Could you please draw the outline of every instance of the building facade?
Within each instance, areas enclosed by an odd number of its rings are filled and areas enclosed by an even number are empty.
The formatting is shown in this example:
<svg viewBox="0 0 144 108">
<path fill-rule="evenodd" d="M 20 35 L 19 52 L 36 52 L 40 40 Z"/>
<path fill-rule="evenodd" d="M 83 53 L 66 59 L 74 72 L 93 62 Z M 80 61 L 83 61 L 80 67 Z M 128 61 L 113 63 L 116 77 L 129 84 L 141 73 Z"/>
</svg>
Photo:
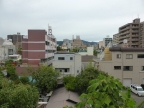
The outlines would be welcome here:
<svg viewBox="0 0 144 108">
<path fill-rule="evenodd" d="M 2 45 L 4 41 L 4 39 L 0 37 L 0 45 Z"/>
<path fill-rule="evenodd" d="M 16 53 L 16 49 L 14 44 L 13 46 L 13 43 L 9 40 L 5 40 L 1 46 L 0 47 L 0 61 L 3 62 L 7 61 L 9 59 L 9 55 L 17 54 Z"/>
<path fill-rule="evenodd" d="M 110 43 L 112 43 L 112 38 L 106 37 L 108 38 L 103 38 L 103 47 L 105 47 Z"/>
<path fill-rule="evenodd" d="M 11 39 L 13 44 L 16 46 L 16 51 L 18 51 L 18 49 L 22 47 L 22 37 L 24 36 L 19 33 L 16 34 L 11 35 L 7 35 L 7 39 Z"/>
<path fill-rule="evenodd" d="M 56 42 L 56 38 L 53 36 L 51 27 L 49 25 L 48 35 L 46 31 L 47 30 L 28 30 L 28 36 L 25 38 L 24 36 L 22 43 L 22 59 L 23 63 L 34 65 L 44 64 L 49 65 L 51 64 L 54 57 L 54 52 L 55 54 L 57 46 Z"/>
<path fill-rule="evenodd" d="M 80 49 L 78 53 L 81 55 L 92 55 L 93 57 L 93 53 L 94 49 L 93 47 L 87 47 L 87 50 Z"/>
<path fill-rule="evenodd" d="M 99 41 L 99 48 L 100 50 L 103 46 L 103 41 Z"/>
<path fill-rule="evenodd" d="M 72 44 L 72 40 L 67 39 L 63 39 L 62 49 L 67 49 L 65 50 L 70 49 L 71 49 Z"/>
<path fill-rule="evenodd" d="M 104 71 L 115 78 L 121 79 L 120 80 L 124 86 L 130 87 L 128 86 L 132 83 L 137 84 L 143 84 L 144 82 L 144 48 L 130 48 L 120 47 L 112 47 L 110 48 L 109 49 L 109 55 L 108 52 L 106 52 L 108 59 L 103 59 L 100 61 L 95 62 L 95 66 L 100 70 Z"/>
<path fill-rule="evenodd" d="M 126 39 L 127 39 L 128 43 L 128 46 L 131 47 L 144 47 L 144 22 L 140 22 L 140 20 L 141 19 L 137 18 L 135 19 L 134 19 L 132 23 L 129 23 L 124 25 L 119 28 L 119 44 L 123 44 L 123 40 Z"/>
<path fill-rule="evenodd" d="M 113 36 L 113 42 L 111 42 L 115 45 L 119 44 L 119 34 L 118 33 L 114 35 Z"/>
<path fill-rule="evenodd" d="M 58 52 L 60 53 L 55 53 L 54 57 L 53 66 L 56 70 L 60 71 L 61 75 L 63 76 L 67 75 L 71 75 L 75 76 L 81 72 L 81 55 L 79 54 L 67 52 Z"/>
<path fill-rule="evenodd" d="M 73 38 L 72 43 L 72 49 L 77 48 L 82 49 L 86 49 L 87 46 L 84 44 L 83 45 L 83 41 L 80 39 L 80 36 L 76 36 L 76 39 Z"/>
</svg>

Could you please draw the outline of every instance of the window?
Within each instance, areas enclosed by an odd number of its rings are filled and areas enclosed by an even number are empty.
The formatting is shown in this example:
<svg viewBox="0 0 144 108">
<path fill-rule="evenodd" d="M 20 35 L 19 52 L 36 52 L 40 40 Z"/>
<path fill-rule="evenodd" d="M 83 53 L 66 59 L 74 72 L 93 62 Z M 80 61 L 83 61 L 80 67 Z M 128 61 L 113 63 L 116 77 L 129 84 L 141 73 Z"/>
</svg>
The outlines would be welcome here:
<svg viewBox="0 0 144 108">
<path fill-rule="evenodd" d="M 121 70 L 121 66 L 114 66 L 114 70 Z"/>
<path fill-rule="evenodd" d="M 77 73 L 79 73 L 79 70 L 77 70 Z"/>
<path fill-rule="evenodd" d="M 59 71 L 62 72 L 62 70 Z"/>
<path fill-rule="evenodd" d="M 117 54 L 117 58 L 120 59 L 121 58 L 121 54 Z"/>
<path fill-rule="evenodd" d="M 144 54 L 139 54 L 138 53 L 137 58 L 144 58 Z"/>
<path fill-rule="evenodd" d="M 68 72 L 66 68 L 65 71 L 66 72 Z"/>
<path fill-rule="evenodd" d="M 144 71 L 144 66 L 142 66 L 141 69 L 141 71 Z"/>
<path fill-rule="evenodd" d="M 126 54 L 126 59 L 132 59 L 133 57 L 133 55 L 131 54 Z"/>
<path fill-rule="evenodd" d="M 65 60 L 65 58 L 63 57 L 58 57 L 58 60 Z"/>
<path fill-rule="evenodd" d="M 124 66 L 123 69 L 123 71 L 132 71 L 133 70 L 133 66 Z"/>
<path fill-rule="evenodd" d="M 70 57 L 70 60 L 73 60 L 73 57 Z"/>
</svg>

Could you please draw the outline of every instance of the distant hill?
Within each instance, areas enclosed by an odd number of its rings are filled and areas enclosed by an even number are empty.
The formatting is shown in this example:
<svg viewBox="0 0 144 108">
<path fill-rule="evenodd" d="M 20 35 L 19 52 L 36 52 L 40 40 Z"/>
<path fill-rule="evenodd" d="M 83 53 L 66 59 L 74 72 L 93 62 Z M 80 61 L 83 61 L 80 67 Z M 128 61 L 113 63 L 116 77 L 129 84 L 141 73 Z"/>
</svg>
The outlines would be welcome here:
<svg viewBox="0 0 144 108">
<path fill-rule="evenodd" d="M 90 44 L 91 45 L 98 44 L 98 42 L 90 42 L 83 40 L 82 40 L 84 44 Z M 63 43 L 63 41 L 57 41 L 57 43 L 60 47 Z"/>
<path fill-rule="evenodd" d="M 93 45 L 98 44 L 98 42 L 90 42 L 83 40 L 82 40 L 84 44 L 88 44 Z"/>
</svg>

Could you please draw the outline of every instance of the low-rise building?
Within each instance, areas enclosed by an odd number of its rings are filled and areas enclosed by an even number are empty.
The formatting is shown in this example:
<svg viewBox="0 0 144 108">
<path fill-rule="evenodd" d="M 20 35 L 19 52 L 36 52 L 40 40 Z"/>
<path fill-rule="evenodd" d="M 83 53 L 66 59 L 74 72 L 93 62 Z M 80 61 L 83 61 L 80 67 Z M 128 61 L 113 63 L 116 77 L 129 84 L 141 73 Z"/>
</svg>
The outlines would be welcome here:
<svg viewBox="0 0 144 108">
<path fill-rule="evenodd" d="M 87 47 L 87 50 L 83 49 L 80 49 L 78 53 L 81 55 L 92 55 L 93 57 L 93 49 L 95 48 L 91 47 Z"/>
<path fill-rule="evenodd" d="M 112 48 L 107 48 L 105 49 L 105 53 L 103 57 L 103 59 L 99 60 L 95 60 L 95 67 L 99 69 L 100 70 L 107 72 L 110 75 L 114 76 L 114 78 L 118 78 L 123 84 L 123 85 L 128 87 L 131 83 L 139 84 L 143 84 L 144 82 L 144 48 L 135 48 L 117 47 L 110 47 Z"/>
<path fill-rule="evenodd" d="M 5 40 L 1 46 L 0 47 L 0 61 L 2 62 L 6 62 L 4 61 L 8 60 L 9 55 L 17 54 L 16 53 L 16 49 L 14 44 L 13 46 L 13 43 L 9 40 Z"/>
<path fill-rule="evenodd" d="M 66 52 L 58 52 L 56 53 L 55 53 L 54 57 L 53 66 L 56 70 L 60 71 L 60 72 L 62 76 L 69 75 L 73 75 L 75 76 L 81 72 L 81 55 L 76 53 Z"/>
</svg>

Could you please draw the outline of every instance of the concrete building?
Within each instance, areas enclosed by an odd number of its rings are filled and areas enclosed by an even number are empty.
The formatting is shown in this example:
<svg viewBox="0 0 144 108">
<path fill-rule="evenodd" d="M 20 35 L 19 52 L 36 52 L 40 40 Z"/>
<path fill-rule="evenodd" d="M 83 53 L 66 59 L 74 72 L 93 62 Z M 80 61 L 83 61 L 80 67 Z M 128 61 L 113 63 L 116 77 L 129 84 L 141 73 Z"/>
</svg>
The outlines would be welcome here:
<svg viewBox="0 0 144 108">
<path fill-rule="evenodd" d="M 72 44 L 72 40 L 67 39 L 63 39 L 62 49 L 68 50 L 66 49 L 71 49 Z"/>
<path fill-rule="evenodd" d="M 62 76 L 69 75 L 73 75 L 75 76 L 81 72 L 81 55 L 79 54 L 67 52 L 58 52 L 60 53 L 55 53 L 54 57 L 53 66 L 56 70 L 60 71 Z"/>
<path fill-rule="evenodd" d="M 13 44 L 16 46 L 16 51 L 17 51 L 19 50 L 17 49 L 22 47 L 22 37 L 24 36 L 19 33 L 11 35 L 7 35 L 7 39 L 11 39 Z"/>
<path fill-rule="evenodd" d="M 100 50 L 103 46 L 103 41 L 99 41 L 99 48 Z"/>
<path fill-rule="evenodd" d="M 123 40 L 126 39 L 128 40 L 128 43 L 129 47 L 144 47 L 144 22 L 140 22 L 140 20 L 141 19 L 138 18 L 134 19 L 132 23 L 129 23 L 124 25 L 119 28 L 119 44 L 123 44 Z"/>
<path fill-rule="evenodd" d="M 14 44 L 13 46 L 13 43 L 9 40 L 5 40 L 1 46 L 0 47 L 0 61 L 2 62 L 6 62 L 4 61 L 8 60 L 10 54 L 11 55 L 16 54 L 16 49 Z"/>
<path fill-rule="evenodd" d="M 144 48 L 135 48 L 117 47 L 112 47 L 110 48 L 106 48 L 105 54 L 104 55 L 104 59 L 99 60 L 95 60 L 95 67 L 109 74 L 110 75 L 114 76 L 114 78 L 119 78 L 123 85 L 129 87 L 129 86 L 131 83 L 138 84 L 143 84 L 144 82 Z"/>
<path fill-rule="evenodd" d="M 87 50 L 83 49 L 80 49 L 78 53 L 78 54 L 83 55 L 92 55 L 93 57 L 93 52 L 94 50 L 93 49 L 95 48 L 91 47 L 87 47 Z"/>
<path fill-rule="evenodd" d="M 113 36 L 113 42 L 111 42 L 115 45 L 119 44 L 119 34 L 118 33 L 114 35 Z"/>
<path fill-rule="evenodd" d="M 0 37 L 0 45 L 2 45 L 4 41 L 4 39 Z"/>
<path fill-rule="evenodd" d="M 103 47 L 105 47 L 110 43 L 112 43 L 112 38 L 106 37 L 108 38 L 103 38 Z"/>
<path fill-rule="evenodd" d="M 76 36 L 76 38 L 75 40 L 73 36 L 73 38 L 72 42 L 73 40 L 72 45 L 72 49 L 77 48 L 82 49 L 86 49 L 87 46 L 83 44 L 82 39 L 81 41 L 80 36 Z"/>
<path fill-rule="evenodd" d="M 48 35 L 46 31 L 47 30 L 28 30 L 28 36 L 23 38 L 22 45 L 22 59 L 23 63 L 34 65 L 44 64 L 49 65 L 52 63 L 54 56 L 54 52 L 55 54 L 57 45 L 56 43 L 56 39 L 53 35 L 52 33 L 52 29 L 49 25 Z"/>
</svg>

